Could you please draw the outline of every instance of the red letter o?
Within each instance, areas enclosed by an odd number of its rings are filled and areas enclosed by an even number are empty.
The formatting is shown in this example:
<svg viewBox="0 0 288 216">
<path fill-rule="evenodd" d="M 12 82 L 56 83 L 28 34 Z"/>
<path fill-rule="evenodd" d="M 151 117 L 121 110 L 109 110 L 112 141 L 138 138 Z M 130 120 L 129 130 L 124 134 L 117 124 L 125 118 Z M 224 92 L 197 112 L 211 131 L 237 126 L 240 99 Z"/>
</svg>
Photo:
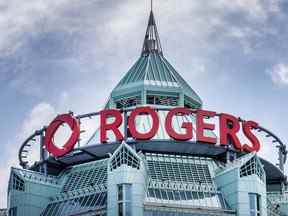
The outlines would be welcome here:
<svg viewBox="0 0 288 216">
<path fill-rule="evenodd" d="M 51 123 L 46 130 L 45 133 L 44 143 L 47 151 L 53 155 L 59 157 L 64 155 L 70 152 L 74 147 L 77 142 L 80 135 L 80 127 L 77 119 L 72 116 L 73 115 L 67 114 L 63 114 L 58 116 L 51 122 Z M 72 133 L 70 137 L 63 147 L 64 148 L 59 148 L 54 144 L 53 139 L 53 138 L 57 130 L 63 123 L 67 123 L 72 131 Z"/>
<path fill-rule="evenodd" d="M 128 120 L 128 126 L 131 134 L 133 138 L 134 138 L 137 140 L 148 140 L 154 137 L 156 134 L 158 130 L 159 126 L 159 119 L 157 114 L 155 110 L 149 107 L 139 107 L 134 110 L 131 113 Z M 149 114 L 152 118 L 152 127 L 149 131 L 145 133 L 141 133 L 137 131 L 135 124 L 135 118 L 141 114 Z"/>
</svg>

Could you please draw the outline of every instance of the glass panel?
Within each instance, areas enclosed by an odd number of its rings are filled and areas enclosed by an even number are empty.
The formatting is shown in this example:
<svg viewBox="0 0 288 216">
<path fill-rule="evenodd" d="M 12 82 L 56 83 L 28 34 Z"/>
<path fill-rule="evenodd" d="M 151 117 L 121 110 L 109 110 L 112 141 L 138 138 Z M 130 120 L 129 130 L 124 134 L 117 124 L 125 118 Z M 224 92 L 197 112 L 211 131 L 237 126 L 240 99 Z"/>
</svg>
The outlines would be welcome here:
<svg viewBox="0 0 288 216">
<path fill-rule="evenodd" d="M 140 167 L 140 162 L 138 158 L 131 153 L 129 149 L 128 149 L 124 146 L 123 146 L 116 155 L 112 158 L 111 165 L 111 170 L 115 169 L 123 164 L 125 164 L 131 167 L 139 169 Z"/>
<path fill-rule="evenodd" d="M 260 197 L 261 196 L 257 195 L 257 211 L 260 211 Z"/>
<path fill-rule="evenodd" d="M 124 215 L 127 216 L 131 216 L 132 214 L 131 202 L 132 200 L 132 185 L 130 184 L 120 184 L 122 185 L 118 185 L 118 215 L 120 216 Z"/>
<path fill-rule="evenodd" d="M 14 173 L 13 176 L 13 189 L 20 191 L 25 191 L 25 187 L 24 180 L 22 180 L 19 176 Z"/>
<path fill-rule="evenodd" d="M 250 211 L 250 215 L 253 216 L 260 216 L 261 214 L 261 204 L 260 199 L 261 201 L 261 196 L 257 194 L 251 193 L 249 193 L 249 197 Z"/>
<path fill-rule="evenodd" d="M 119 203 L 118 206 L 118 216 L 123 216 L 123 203 Z"/>
<path fill-rule="evenodd" d="M 250 206 L 250 210 L 255 210 L 255 205 L 256 195 L 254 194 L 249 194 L 249 200 Z"/>
<path fill-rule="evenodd" d="M 126 184 L 124 185 L 125 187 L 125 201 L 131 201 L 132 199 L 132 190 L 131 189 L 132 185 L 130 184 Z"/>
<path fill-rule="evenodd" d="M 118 185 L 118 201 L 122 201 L 123 199 L 123 185 Z"/>
<path fill-rule="evenodd" d="M 178 102 L 179 98 L 177 97 L 168 96 L 154 95 L 147 95 L 146 101 L 147 99 L 147 104 L 152 104 L 168 106 L 177 106 L 178 104 Z"/>
<path fill-rule="evenodd" d="M 98 185 L 105 184 L 107 180 L 107 161 L 100 161 L 88 165 L 85 167 L 79 170 L 79 169 L 72 170 L 72 172 L 68 174 L 68 177 L 65 183 L 61 192 L 65 192 L 72 191 L 84 188 L 95 187 L 93 186 Z"/>
<path fill-rule="evenodd" d="M 265 173 L 262 167 L 262 166 L 259 161 L 257 161 L 255 157 L 251 159 L 247 162 L 247 163 L 242 166 L 240 170 L 240 177 L 243 177 L 253 175 L 258 175 L 258 176 L 264 183 L 265 179 Z"/>
<path fill-rule="evenodd" d="M 141 98 L 140 96 L 136 96 L 134 97 L 124 98 L 116 101 L 116 108 L 119 109 L 135 106 L 139 104 L 141 104 Z"/>
<path fill-rule="evenodd" d="M 126 202 L 125 205 L 125 216 L 132 216 L 131 202 Z"/>
</svg>

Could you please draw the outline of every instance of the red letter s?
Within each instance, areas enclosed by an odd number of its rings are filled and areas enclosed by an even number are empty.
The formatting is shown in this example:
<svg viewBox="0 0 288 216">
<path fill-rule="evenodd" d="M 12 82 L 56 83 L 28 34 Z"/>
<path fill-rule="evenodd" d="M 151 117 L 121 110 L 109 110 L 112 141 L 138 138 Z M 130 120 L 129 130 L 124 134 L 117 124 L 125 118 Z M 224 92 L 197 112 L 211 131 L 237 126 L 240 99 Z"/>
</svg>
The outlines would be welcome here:
<svg viewBox="0 0 288 216">
<path fill-rule="evenodd" d="M 260 149 L 260 143 L 256 136 L 253 134 L 251 130 L 257 128 L 258 126 L 258 124 L 256 122 L 252 121 L 247 121 L 242 123 L 242 128 L 243 132 L 248 139 L 249 139 L 252 145 L 252 146 L 247 145 L 249 144 L 244 144 L 243 146 L 243 150 L 247 152 L 258 152 Z"/>
</svg>

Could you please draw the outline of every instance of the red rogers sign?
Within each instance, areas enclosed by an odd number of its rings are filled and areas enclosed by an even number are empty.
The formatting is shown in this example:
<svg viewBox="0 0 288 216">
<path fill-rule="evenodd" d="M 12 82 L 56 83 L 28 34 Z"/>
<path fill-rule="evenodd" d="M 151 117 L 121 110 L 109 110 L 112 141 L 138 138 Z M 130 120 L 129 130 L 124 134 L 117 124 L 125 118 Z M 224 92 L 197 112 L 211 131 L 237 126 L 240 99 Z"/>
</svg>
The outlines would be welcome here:
<svg viewBox="0 0 288 216">
<path fill-rule="evenodd" d="M 204 133 L 205 130 L 214 131 L 217 125 L 205 122 L 205 119 L 219 116 L 219 131 L 220 145 L 224 146 L 228 144 L 228 136 L 237 150 L 248 152 L 258 152 L 260 149 L 260 142 L 253 132 L 259 125 L 253 121 L 240 121 L 232 115 L 224 113 L 218 114 L 215 112 L 204 110 L 192 110 L 180 107 L 169 110 L 165 120 L 165 129 L 170 138 L 179 141 L 185 141 L 190 140 L 196 136 L 196 141 L 213 144 L 217 144 L 217 138 L 205 136 Z M 73 149 L 79 138 L 80 134 L 80 127 L 77 119 L 70 114 L 64 114 L 56 117 L 48 127 L 46 130 L 44 142 L 47 151 L 55 156 L 62 156 L 68 153 Z M 160 122 L 156 109 L 149 107 L 137 107 L 131 111 L 128 119 L 127 126 L 129 129 L 132 137 L 136 140 L 149 140 L 153 138 L 158 131 Z M 123 122 L 123 118 L 121 110 L 113 109 L 107 109 L 100 112 L 100 143 L 108 143 L 107 132 L 110 131 L 115 135 L 116 140 L 120 142 L 124 140 L 124 137 L 120 129 L 120 127 Z M 67 123 L 72 131 L 71 136 L 62 148 L 56 147 L 53 141 L 54 134 L 62 123 Z M 172 120 L 174 116 L 181 115 L 188 115 L 193 113 L 196 113 L 196 126 L 191 122 L 183 122 L 181 127 L 186 132 L 182 133 L 177 132 L 173 127 Z M 135 122 L 136 117 L 143 114 L 151 116 L 152 122 L 151 128 L 146 132 L 142 132 L 138 131 Z M 242 132 L 249 142 L 250 143 L 241 143 L 239 136 L 241 130 Z M 107 119 L 113 117 L 113 121 L 108 123 Z M 193 129 L 197 132 L 194 136 Z"/>
</svg>

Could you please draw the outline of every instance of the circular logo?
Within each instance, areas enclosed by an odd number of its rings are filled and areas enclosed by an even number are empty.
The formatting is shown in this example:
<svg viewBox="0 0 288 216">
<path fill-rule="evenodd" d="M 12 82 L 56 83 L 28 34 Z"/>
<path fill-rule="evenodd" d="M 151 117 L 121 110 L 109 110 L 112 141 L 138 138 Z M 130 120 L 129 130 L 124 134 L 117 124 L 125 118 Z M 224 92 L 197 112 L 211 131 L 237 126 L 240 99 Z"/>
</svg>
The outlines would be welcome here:
<svg viewBox="0 0 288 216">
<path fill-rule="evenodd" d="M 77 142 L 80 135 L 80 127 L 77 119 L 70 114 L 63 114 L 58 116 L 50 123 L 50 124 L 46 130 L 45 133 L 44 143 L 47 151 L 53 155 L 59 157 L 64 155 L 70 152 L 74 147 Z M 68 124 L 72 132 L 71 136 L 62 148 L 58 148 L 54 143 L 54 136 L 59 127 L 63 124 L 64 123 Z"/>
</svg>

